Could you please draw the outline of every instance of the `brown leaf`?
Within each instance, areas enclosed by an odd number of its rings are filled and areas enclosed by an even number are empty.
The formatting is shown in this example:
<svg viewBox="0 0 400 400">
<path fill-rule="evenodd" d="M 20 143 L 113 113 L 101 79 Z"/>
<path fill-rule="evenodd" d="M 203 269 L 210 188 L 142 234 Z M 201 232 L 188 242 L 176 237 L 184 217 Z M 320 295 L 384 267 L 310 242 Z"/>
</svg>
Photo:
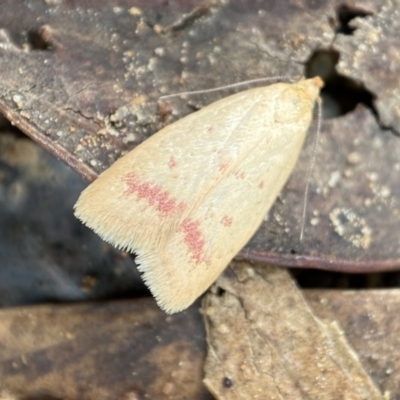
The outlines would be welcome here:
<svg viewBox="0 0 400 400">
<path fill-rule="evenodd" d="M 399 360 L 400 336 L 399 338 L 400 324 L 399 312 L 400 304 L 400 290 L 305 290 L 304 295 L 310 306 L 318 317 L 325 320 L 336 321 L 343 329 L 350 344 L 356 351 L 365 369 L 388 397 L 394 399 L 399 396 L 400 369 Z"/>
<path fill-rule="evenodd" d="M 341 55 L 338 67 L 339 72 L 364 83 L 367 88 L 377 96 L 375 104 L 379 114 L 380 120 L 385 127 L 391 128 L 399 134 L 400 130 L 399 96 L 400 76 L 396 67 L 400 62 L 400 48 L 399 35 L 400 23 L 399 12 L 400 2 L 396 0 L 379 1 L 379 10 L 375 15 L 371 15 L 364 18 L 358 18 L 351 22 L 351 26 L 355 29 L 353 35 L 339 35 L 334 43 L 334 48 L 338 50 Z"/>
<path fill-rule="evenodd" d="M 55 306 L 50 305 L 0 310 L 0 389 L 24 400 L 43 399 L 99 400 L 179 399 L 208 400 L 212 398 L 201 382 L 205 350 L 204 331 L 201 317 L 196 309 L 170 316 L 159 310 L 151 298 L 134 302 L 124 301 L 114 303 Z"/>
<path fill-rule="evenodd" d="M 352 22 L 358 26 L 353 37 L 337 33 L 339 1 L 300 1 L 286 3 L 276 0 L 261 4 L 255 1 L 164 2 L 160 0 L 144 1 L 125 0 L 113 8 L 106 0 L 65 2 L 53 1 L 16 4 L 8 0 L 0 16 L 0 110 L 19 128 L 86 178 L 92 180 L 122 155 L 165 125 L 212 101 L 225 96 L 227 92 L 161 103 L 157 101 L 162 94 L 213 87 L 255 77 L 304 74 L 304 66 L 315 50 L 336 48 L 345 53 L 340 69 L 358 78 L 379 97 L 377 106 L 383 122 L 396 128 L 396 79 L 388 69 L 396 70 L 399 61 L 396 55 L 396 20 L 394 13 L 397 3 L 388 3 L 382 8 L 377 1 L 352 1 L 351 6 L 372 15 Z M 269 218 L 242 254 L 248 258 L 293 266 L 302 265 L 348 271 L 398 269 L 400 264 L 399 249 L 395 242 L 386 238 L 399 237 L 396 173 L 400 152 L 392 137 L 388 140 L 369 110 L 357 110 L 355 114 L 323 124 L 323 137 L 329 137 L 320 150 L 312 182 L 308 208 L 306 240 L 299 242 L 302 198 L 312 142 L 307 145 L 297 173 L 270 214 Z M 347 177 L 347 157 L 357 151 L 362 160 L 356 175 Z M 378 183 L 371 183 L 366 175 L 359 179 L 361 167 L 371 163 L 374 167 L 369 176 L 378 176 Z M 378 61 L 373 52 L 390 55 L 390 61 Z M 364 38 L 368 39 L 368 47 L 355 51 Z M 350 222 L 343 229 L 336 224 L 350 217 Z M 375 153 L 375 140 L 382 140 L 380 151 Z M 381 156 L 385 151 L 392 152 L 389 160 Z M 356 70 L 358 60 L 366 73 Z M 381 35 L 372 43 L 377 31 Z M 377 77 L 374 71 L 385 71 Z M 351 141 L 354 134 L 360 141 Z M 384 212 L 380 213 L 382 200 Z"/>
<path fill-rule="evenodd" d="M 121 400 L 141 400 L 147 394 L 157 398 L 179 399 L 185 396 L 193 400 L 210 398 L 201 382 L 206 349 L 203 324 L 196 308 L 192 307 L 184 313 L 168 317 L 157 309 L 153 300 L 143 299 L 135 302 L 124 301 L 112 303 L 76 305 L 53 305 L 13 308 L 0 310 L 0 398 L 7 395 L 19 400 L 41 400 L 46 392 L 49 400 L 58 400 L 70 395 L 69 400 L 87 400 L 106 397 Z M 306 290 L 304 294 L 318 318 L 338 322 L 361 360 L 364 367 L 383 391 L 395 399 L 399 394 L 399 364 L 398 357 L 400 320 L 398 311 L 400 306 L 400 290 L 355 291 L 333 290 L 318 291 Z M 243 316 L 243 325 L 237 320 L 233 326 L 218 324 L 210 330 L 218 329 L 221 335 L 231 345 L 230 336 L 248 328 L 248 320 Z M 274 301 L 270 309 L 267 301 L 262 306 L 265 313 L 280 314 L 272 306 L 279 306 Z M 255 342 L 256 350 L 249 358 L 258 356 L 265 344 L 259 340 Z M 225 386 L 235 387 L 236 383 L 228 376 L 223 376 Z M 289 327 L 296 322 L 297 308 L 288 314 L 295 322 L 286 321 Z M 268 291 L 264 290 L 258 297 L 263 298 L 272 289 L 271 296 L 278 295 L 268 284 Z M 237 342 L 225 353 L 230 357 L 238 347 Z M 287 281 L 285 277 L 272 277 L 269 282 Z M 315 328 L 316 319 L 310 315 L 312 333 Z M 271 350 L 271 356 L 279 363 L 279 356 Z M 232 313 L 237 317 L 236 311 L 245 312 L 239 305 Z M 292 292 L 293 284 L 287 283 L 287 291 Z M 316 325 L 329 328 L 330 322 Z M 275 373 L 280 372 L 273 364 L 271 371 Z M 300 295 L 296 302 L 303 302 Z M 249 337 L 244 336 L 239 344 Z M 228 326 L 232 333 L 226 333 Z"/>
<path fill-rule="evenodd" d="M 203 307 L 207 330 L 207 339 L 209 347 L 205 368 L 206 376 L 204 382 L 213 394 L 219 399 L 234 399 L 263 398 L 267 392 L 269 398 L 284 399 L 320 399 L 323 394 L 323 399 L 382 399 L 381 394 L 365 371 L 337 325 L 333 323 L 324 323 L 312 313 L 287 271 L 280 269 L 243 263 L 232 263 L 224 275 L 218 280 L 213 293 L 207 295 Z"/>
</svg>

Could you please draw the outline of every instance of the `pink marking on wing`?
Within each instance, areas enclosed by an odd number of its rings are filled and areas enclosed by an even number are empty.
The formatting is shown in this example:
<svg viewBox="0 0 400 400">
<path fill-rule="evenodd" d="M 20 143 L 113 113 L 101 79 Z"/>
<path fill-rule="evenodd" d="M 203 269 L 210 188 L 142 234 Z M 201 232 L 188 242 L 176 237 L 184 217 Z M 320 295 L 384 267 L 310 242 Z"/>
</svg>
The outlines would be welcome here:
<svg viewBox="0 0 400 400">
<path fill-rule="evenodd" d="M 245 177 L 244 172 L 236 171 L 232 174 L 234 174 L 236 179 L 243 179 Z"/>
<path fill-rule="evenodd" d="M 264 186 L 264 181 L 261 181 L 258 186 L 258 188 L 262 189 Z"/>
<path fill-rule="evenodd" d="M 227 163 L 229 162 L 225 162 L 221 164 L 220 163 L 219 169 L 222 173 L 223 172 L 227 169 L 229 164 Z"/>
<path fill-rule="evenodd" d="M 225 215 L 222 219 L 221 222 L 224 226 L 228 227 L 229 225 L 230 227 L 233 221 L 233 218 L 229 216 Z"/>
<path fill-rule="evenodd" d="M 175 156 L 171 156 L 169 161 L 168 164 L 171 169 L 175 167 L 176 167 L 177 163 L 175 158 L 173 157 Z"/>
<path fill-rule="evenodd" d="M 180 230 L 182 230 L 184 234 L 184 241 L 194 261 L 198 264 L 205 261 L 204 253 L 205 241 L 202 231 L 200 229 L 200 222 L 187 217 L 180 226 Z"/>
<path fill-rule="evenodd" d="M 243 172 L 239 171 L 235 171 L 237 172 L 234 172 L 234 176 L 238 179 L 244 179 L 246 176 L 246 174 L 242 171 Z"/>
<path fill-rule="evenodd" d="M 170 195 L 169 191 L 165 190 L 159 185 L 155 183 L 140 180 L 138 176 L 132 173 L 125 174 L 124 180 L 128 186 L 125 194 L 128 195 L 136 194 L 138 200 L 143 199 L 147 200 L 148 204 L 156 209 L 164 217 L 170 216 L 178 212 L 182 212 L 185 207 L 185 202 L 178 202 L 178 200 Z"/>
</svg>

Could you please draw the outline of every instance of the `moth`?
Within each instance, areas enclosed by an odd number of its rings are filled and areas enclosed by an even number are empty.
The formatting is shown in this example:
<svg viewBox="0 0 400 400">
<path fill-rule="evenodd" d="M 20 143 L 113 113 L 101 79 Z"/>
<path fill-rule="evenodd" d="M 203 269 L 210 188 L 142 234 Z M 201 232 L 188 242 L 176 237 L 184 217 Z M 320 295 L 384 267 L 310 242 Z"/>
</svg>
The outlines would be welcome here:
<svg viewBox="0 0 400 400">
<path fill-rule="evenodd" d="M 233 258 L 249 240 L 261 224 L 265 215 L 282 189 L 295 166 L 312 119 L 313 107 L 323 83 L 319 76 L 294 83 L 278 83 L 248 90 L 226 97 L 162 129 L 117 161 L 82 192 L 75 206 L 75 215 L 102 238 L 118 248 L 134 253 L 144 280 L 161 308 L 168 313 L 178 312 L 186 308 L 212 284 Z"/>
</svg>

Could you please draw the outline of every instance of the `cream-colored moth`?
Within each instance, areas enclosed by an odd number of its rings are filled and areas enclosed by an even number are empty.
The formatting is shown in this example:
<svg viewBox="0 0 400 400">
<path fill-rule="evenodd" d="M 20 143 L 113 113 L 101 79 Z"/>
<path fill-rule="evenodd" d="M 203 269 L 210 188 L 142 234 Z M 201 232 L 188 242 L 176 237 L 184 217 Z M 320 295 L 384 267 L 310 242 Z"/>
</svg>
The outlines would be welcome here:
<svg viewBox="0 0 400 400">
<path fill-rule="evenodd" d="M 292 84 L 280 83 L 244 91 L 222 99 L 162 129 L 116 162 L 83 191 L 75 206 L 75 215 L 106 241 L 121 249 L 136 253 L 140 271 L 160 307 L 168 313 L 178 312 L 186 308 L 210 286 L 256 231 L 290 175 L 296 163 L 312 118 L 313 107 L 323 83 L 319 76 Z"/>
</svg>

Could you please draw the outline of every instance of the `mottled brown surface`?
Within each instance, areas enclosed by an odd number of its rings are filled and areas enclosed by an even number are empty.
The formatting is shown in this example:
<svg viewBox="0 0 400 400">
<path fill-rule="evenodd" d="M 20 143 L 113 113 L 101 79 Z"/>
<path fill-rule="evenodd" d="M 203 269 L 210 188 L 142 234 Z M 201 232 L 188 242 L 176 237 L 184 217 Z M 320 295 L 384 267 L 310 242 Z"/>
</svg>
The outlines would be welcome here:
<svg viewBox="0 0 400 400">
<path fill-rule="evenodd" d="M 400 44 L 399 40 L 400 22 L 400 2 L 396 0 L 382 1 L 377 14 L 356 19 L 350 23 L 355 30 L 353 36 L 339 35 L 334 43 L 334 48 L 338 50 L 341 55 L 338 67 L 339 72 L 358 81 L 363 82 L 366 87 L 376 95 L 376 106 L 381 123 L 386 127 L 393 129 L 398 135 L 400 131 L 400 76 L 399 72 L 400 58 Z"/>
<path fill-rule="evenodd" d="M 231 400 L 240 399 L 264 399 L 267 392 L 270 399 L 319 399 L 323 398 L 327 400 L 349 399 L 383 399 L 377 387 L 366 372 L 337 325 L 332 323 L 324 323 L 315 316 L 304 300 L 301 293 L 287 271 L 277 268 L 243 263 L 232 263 L 224 275 L 218 279 L 213 292 L 207 295 L 203 304 L 207 333 L 208 351 L 205 367 L 205 383 L 217 399 Z"/>
<path fill-rule="evenodd" d="M 0 87 L 2 98 L 0 108 L 23 130 L 47 147 L 88 178 L 92 179 L 125 152 L 170 121 L 188 113 L 191 107 L 200 107 L 196 99 L 191 99 L 192 105 L 173 105 L 172 115 L 161 115 L 156 104 L 160 95 L 189 89 L 210 87 L 247 78 L 283 74 L 302 74 L 301 62 L 305 62 L 315 47 L 328 45 L 334 34 L 322 13 L 334 11 L 326 2 L 316 2 L 309 13 L 308 3 L 291 6 L 271 3 L 264 11 L 257 2 L 237 1 L 230 3 L 215 1 L 205 2 L 191 1 L 166 3 L 161 1 L 128 1 L 113 7 L 104 2 L 82 2 L 80 6 L 63 2 L 25 2 L 16 9 L 9 3 L 0 17 L 1 35 L 1 68 L 3 78 Z M 209 102 L 222 96 L 219 94 L 204 101 Z M 33 39 L 40 39 L 40 48 Z"/>
<path fill-rule="evenodd" d="M 211 87 L 261 76 L 304 74 L 304 64 L 316 50 L 332 48 L 340 52 L 339 72 L 362 82 L 376 97 L 377 116 L 363 107 L 341 118 L 323 122 L 321 144 L 312 181 L 305 242 L 298 242 L 302 197 L 311 146 L 310 140 L 294 176 L 264 225 L 242 255 L 248 258 L 273 260 L 281 264 L 356 271 L 399 268 L 399 205 L 398 200 L 399 143 L 393 132 L 399 132 L 398 89 L 398 1 L 350 1 L 345 4 L 371 15 L 350 22 L 356 29 L 352 35 L 336 34 L 338 23 L 335 7 L 342 1 L 259 2 L 242 0 L 201 2 L 195 1 L 119 0 L 117 6 L 107 0 L 3 0 L 0 9 L 0 109 L 16 126 L 89 180 L 161 127 L 222 96 L 226 92 L 156 103 L 161 94 Z M 25 400 L 60 399 L 115 399 L 170 398 L 211 399 L 202 382 L 206 347 L 203 324 L 195 306 L 182 314 L 168 317 L 157 309 L 152 299 L 134 301 L 69 306 L 49 305 L 0 310 L 0 398 Z M 320 318 L 338 321 L 365 368 L 382 391 L 394 398 L 400 397 L 398 360 L 399 292 L 395 291 L 309 292 L 308 298 Z M 104 295 L 96 277 L 73 272 L 75 280 L 63 293 L 56 287 L 49 298 L 86 298 L 88 290 Z M 11 193 L 15 199 L 1 198 L 16 211 L 27 193 L 18 184 L 7 190 L 15 170 L 2 160 L 2 195 Z M 56 246 L 51 254 L 34 243 L 31 248 L 51 263 L 40 265 L 56 282 L 70 284 L 70 279 L 53 268 L 61 253 Z M 6 279 L 1 281 L 3 299 L 21 301 Z M 27 270 L 25 279 L 33 269 L 30 255 L 21 262 Z M 39 184 L 47 179 L 42 169 L 32 169 L 28 177 L 39 172 Z M 22 163 L 31 168 L 29 160 L 37 154 L 30 149 Z M 43 184 L 55 201 L 66 204 L 65 198 L 55 199 L 54 189 Z M 34 229 L 41 213 L 30 211 Z M 18 256 L 23 255 L 21 242 L 15 240 Z M 12 248 L 3 240 L 3 254 Z M 40 227 L 40 234 L 57 237 Z M 14 270 L 9 269 L 21 285 L 22 280 Z M 31 238 L 41 239 L 33 229 Z M 390 129 L 382 130 L 377 120 Z M 226 379 L 225 388 L 233 383 Z"/>
<path fill-rule="evenodd" d="M 396 96 L 398 60 L 396 56 L 396 3 L 377 1 L 346 3 L 349 8 L 371 15 L 349 22 L 358 28 L 350 36 L 334 31 L 339 25 L 336 8 L 342 2 L 322 1 L 304 1 L 295 3 L 243 1 L 239 0 L 202 2 L 123 1 L 112 7 L 108 1 L 39 1 L 3 2 L 0 18 L 0 108 L 13 123 L 47 149 L 90 180 L 130 149 L 163 126 L 226 94 L 195 96 L 183 101 L 176 99 L 157 104 L 160 95 L 185 90 L 201 89 L 261 76 L 304 74 L 304 65 L 315 50 L 333 48 L 340 51 L 340 71 L 361 80 L 377 97 L 378 118 L 386 125 L 396 129 Z M 340 119 L 323 123 L 322 136 L 329 135 L 326 146 L 321 147 L 312 181 L 305 242 L 298 241 L 306 171 L 312 144 L 307 145 L 295 176 L 254 239 L 241 255 L 249 258 L 267 260 L 287 265 L 355 271 L 398 269 L 400 262 L 397 246 L 391 239 L 399 235 L 396 173 L 399 162 L 398 139 L 381 129 L 370 112 L 359 110 Z M 365 168 L 350 179 L 340 179 L 334 190 L 327 188 L 346 172 L 345 158 L 356 150 L 362 161 L 357 168 Z M 353 240 L 366 225 L 369 237 L 363 247 L 354 245 L 360 240 Z M 343 222 L 350 214 L 350 221 L 342 235 L 333 221 Z M 389 60 L 382 62 L 372 54 L 384 54 Z M 374 152 L 376 139 L 382 141 L 381 150 Z M 352 136 L 357 136 L 363 148 L 358 149 Z M 379 178 L 372 185 L 366 174 Z M 366 163 L 374 166 L 373 171 L 365 170 Z M 372 39 L 365 45 L 359 44 L 364 39 Z"/>
<path fill-rule="evenodd" d="M 133 302 L 123 302 L 59 306 L 38 306 L 30 308 L 18 308 L 0 311 L 0 393 L 6 391 L 26 400 L 59 399 L 88 400 L 179 399 L 208 400 L 212 398 L 201 382 L 205 352 L 204 329 L 202 319 L 195 307 L 186 312 L 170 316 L 160 311 L 151 299 Z"/>
<path fill-rule="evenodd" d="M 13 308 L 0 310 L 0 395 L 7 392 L 19 400 L 35 400 L 68 398 L 74 400 L 108 399 L 129 400 L 149 398 L 166 399 L 211 399 L 202 382 L 206 348 L 205 335 L 202 319 L 196 307 L 189 308 L 186 312 L 169 317 L 159 310 L 152 299 L 76 305 L 51 305 Z M 382 393 L 390 393 L 390 399 L 399 398 L 400 367 L 398 358 L 400 319 L 400 290 L 355 291 L 331 290 L 322 291 L 306 290 L 304 295 L 316 316 L 324 321 L 325 326 L 336 320 L 364 367 Z M 227 342 L 235 332 L 247 329 L 245 323 L 248 318 L 270 318 L 270 326 L 286 325 L 304 329 L 296 334 L 304 334 L 307 343 L 309 333 L 315 330 L 316 317 L 308 316 L 312 323 L 300 324 L 305 319 L 297 311 L 299 307 L 304 308 L 302 301 L 294 303 L 289 301 L 293 287 L 283 281 L 287 296 L 279 282 L 271 278 L 267 281 L 260 279 L 270 288 L 259 297 L 264 300 L 262 311 L 250 310 L 244 316 L 240 303 L 232 302 L 241 311 L 229 333 L 220 323 L 212 329 L 218 329 Z M 274 337 L 274 344 L 289 347 L 293 341 L 287 335 Z M 266 342 L 256 342 L 256 352 L 252 355 L 256 359 Z M 238 343 L 245 339 L 238 337 L 239 341 L 231 345 L 227 354 L 238 351 Z M 227 319 L 235 310 L 230 308 L 225 311 Z M 286 303 L 291 307 L 292 312 L 280 308 Z M 227 292 L 224 297 L 233 297 Z M 277 372 L 276 368 L 272 368 L 271 373 Z M 231 382 L 226 379 L 225 387 Z M 239 317 L 243 319 L 243 324 L 239 322 Z M 281 304 L 275 308 L 270 305 Z"/>
<path fill-rule="evenodd" d="M 400 340 L 399 336 L 400 326 L 400 290 L 343 291 L 325 290 L 307 290 L 303 292 L 310 306 L 319 318 L 329 321 L 335 320 L 345 332 L 346 338 L 358 355 L 366 371 L 381 389 L 383 393 L 387 393 L 390 399 L 400 399 L 400 371 L 399 356 Z"/>
</svg>

